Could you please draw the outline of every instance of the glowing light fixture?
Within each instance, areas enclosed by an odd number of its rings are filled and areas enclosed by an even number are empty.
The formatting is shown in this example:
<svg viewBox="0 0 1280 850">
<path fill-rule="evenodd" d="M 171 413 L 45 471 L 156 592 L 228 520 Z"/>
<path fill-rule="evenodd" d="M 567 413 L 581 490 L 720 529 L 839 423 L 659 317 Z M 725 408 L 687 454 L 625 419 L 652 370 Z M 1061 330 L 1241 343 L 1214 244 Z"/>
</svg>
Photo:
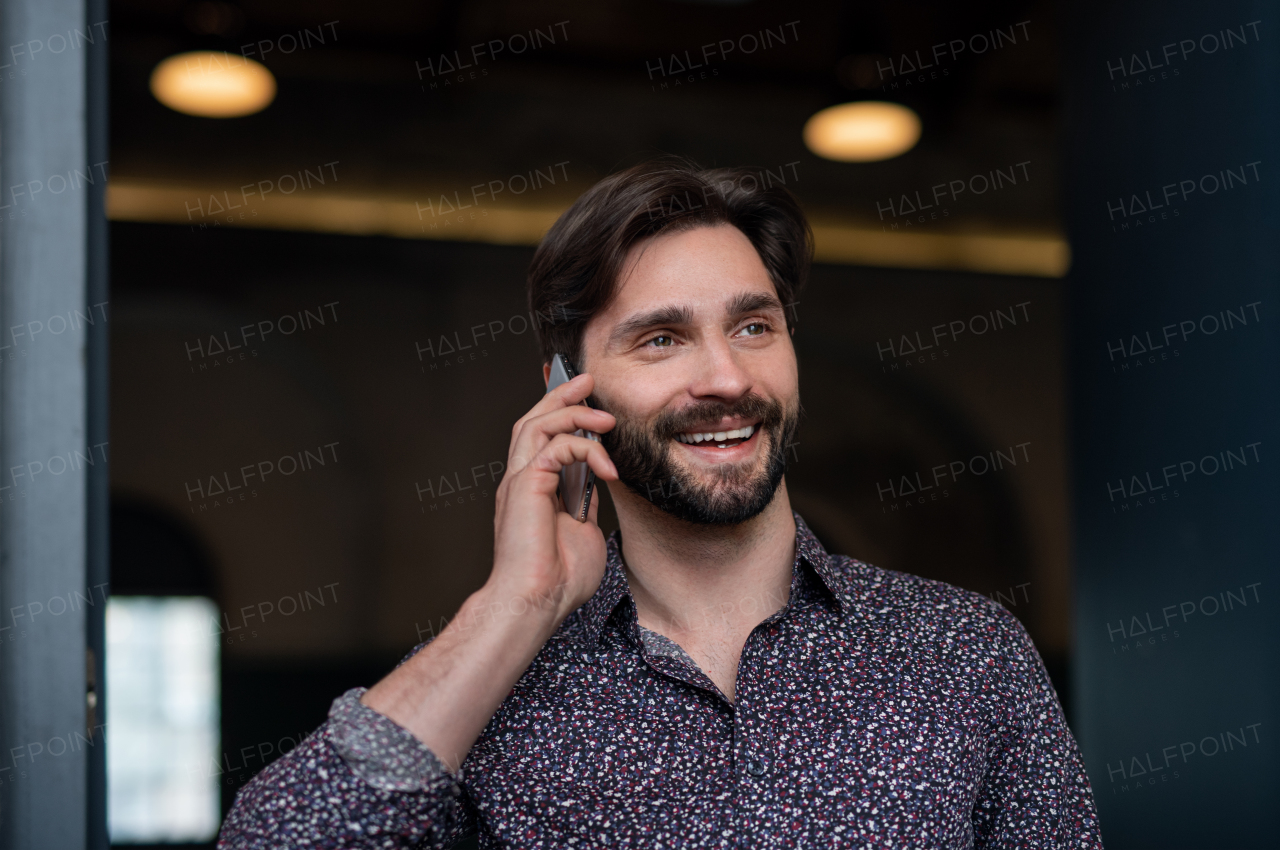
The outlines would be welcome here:
<svg viewBox="0 0 1280 850">
<path fill-rule="evenodd" d="M 921 135 L 921 122 L 915 112 L 900 104 L 877 101 L 862 101 L 833 106 L 816 113 L 806 123 L 803 134 L 806 145 L 816 154 L 827 159 L 846 162 L 869 162 L 882 160 L 898 156 L 914 147 Z"/>
<path fill-rule="evenodd" d="M 171 56 L 157 65 L 151 76 L 150 87 L 153 94 L 164 105 L 179 112 L 202 117 L 225 118 L 245 116 L 261 111 L 273 101 L 277 87 L 273 75 L 261 64 L 244 56 L 214 51 L 196 51 Z"/>
</svg>

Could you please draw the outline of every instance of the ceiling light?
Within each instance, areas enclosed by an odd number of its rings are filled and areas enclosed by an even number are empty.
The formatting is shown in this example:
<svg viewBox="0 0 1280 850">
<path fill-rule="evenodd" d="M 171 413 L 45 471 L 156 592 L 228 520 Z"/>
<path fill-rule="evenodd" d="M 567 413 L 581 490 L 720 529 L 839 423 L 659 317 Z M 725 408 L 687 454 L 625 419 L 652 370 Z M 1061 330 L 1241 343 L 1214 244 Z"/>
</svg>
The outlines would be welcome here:
<svg viewBox="0 0 1280 850">
<path fill-rule="evenodd" d="M 833 106 L 816 113 L 806 123 L 803 133 L 805 142 L 811 151 L 826 159 L 847 162 L 867 162 L 883 160 L 900 155 L 915 146 L 921 134 L 921 122 L 915 112 L 900 104 L 877 101 L 862 101 Z"/>
<path fill-rule="evenodd" d="M 272 74 L 261 64 L 244 56 L 214 51 L 195 51 L 171 56 L 157 65 L 151 76 L 150 85 L 153 95 L 163 104 L 176 111 L 195 116 L 219 118 L 239 117 L 259 112 L 272 102 L 276 93 L 276 83 Z"/>
</svg>

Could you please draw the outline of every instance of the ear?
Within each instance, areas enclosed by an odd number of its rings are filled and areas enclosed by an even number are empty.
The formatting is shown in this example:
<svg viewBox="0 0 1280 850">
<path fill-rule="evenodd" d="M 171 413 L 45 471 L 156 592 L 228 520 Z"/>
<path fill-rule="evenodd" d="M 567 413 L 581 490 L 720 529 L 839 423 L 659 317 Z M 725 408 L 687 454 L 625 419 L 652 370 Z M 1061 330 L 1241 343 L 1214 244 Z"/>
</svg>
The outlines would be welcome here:
<svg viewBox="0 0 1280 850">
<path fill-rule="evenodd" d="M 542 370 L 544 378 L 544 388 L 549 382 L 549 377 L 551 366 L 550 362 L 548 362 L 543 364 Z"/>
<path fill-rule="evenodd" d="M 790 328 L 790 336 L 794 336 L 796 330 L 794 326 Z"/>
</svg>

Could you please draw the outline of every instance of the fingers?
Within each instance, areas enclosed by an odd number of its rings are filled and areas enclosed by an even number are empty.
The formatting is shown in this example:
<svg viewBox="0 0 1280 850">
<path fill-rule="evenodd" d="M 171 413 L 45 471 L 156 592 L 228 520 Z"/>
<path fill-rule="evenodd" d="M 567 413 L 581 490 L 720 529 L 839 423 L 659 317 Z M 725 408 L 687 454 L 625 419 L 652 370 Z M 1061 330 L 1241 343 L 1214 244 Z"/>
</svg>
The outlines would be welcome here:
<svg viewBox="0 0 1280 850">
<path fill-rule="evenodd" d="M 508 469 L 512 469 L 512 461 L 516 460 L 518 454 L 516 444 L 524 427 L 530 420 L 549 412 L 573 405 L 577 405 L 589 395 L 594 384 L 593 379 L 588 373 L 578 376 L 544 395 L 528 412 L 517 420 L 513 425 L 508 455 Z M 532 453 L 526 452 L 524 457 L 529 457 Z"/>
<path fill-rule="evenodd" d="M 562 433 L 552 438 L 532 459 L 528 466 L 530 470 L 541 472 L 558 474 L 563 467 L 576 462 L 586 462 L 597 477 L 607 480 L 616 480 L 618 476 L 617 470 L 601 444 L 588 438 Z M 551 489 L 554 491 L 554 480 Z"/>
<path fill-rule="evenodd" d="M 524 415 L 513 425 L 513 442 L 523 426 L 527 421 L 548 412 L 570 405 L 577 405 L 589 395 L 594 385 L 593 378 L 588 374 L 584 373 L 547 393 Z"/>
<path fill-rule="evenodd" d="M 617 422 L 611 414 L 579 405 L 555 409 L 524 421 L 519 431 L 514 435 L 508 458 L 508 471 L 517 472 L 558 434 L 571 434 L 579 429 L 599 433 L 611 430 Z"/>
<path fill-rule="evenodd" d="M 518 465 L 510 466 L 496 492 L 499 512 L 515 492 L 554 496 L 560 480 L 559 473 L 562 468 L 572 463 L 585 462 L 600 480 L 617 480 L 618 472 L 604 448 L 598 441 L 568 433 L 560 433 L 548 440 L 541 450 L 527 457 L 527 463 L 521 459 Z"/>
</svg>

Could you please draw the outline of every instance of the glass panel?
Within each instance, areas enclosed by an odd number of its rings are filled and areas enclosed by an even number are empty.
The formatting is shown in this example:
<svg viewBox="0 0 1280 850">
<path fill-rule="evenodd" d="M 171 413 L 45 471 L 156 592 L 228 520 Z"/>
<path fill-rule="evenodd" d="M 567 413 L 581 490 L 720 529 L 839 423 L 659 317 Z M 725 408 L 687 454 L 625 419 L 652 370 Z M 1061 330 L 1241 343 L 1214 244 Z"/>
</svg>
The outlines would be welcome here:
<svg viewBox="0 0 1280 850">
<path fill-rule="evenodd" d="M 216 834 L 220 819 L 217 773 L 219 738 L 219 650 L 216 630 L 209 625 L 217 619 L 216 605 L 206 597 L 114 596 L 109 600 L 106 615 L 106 648 L 108 808 L 109 831 L 112 842 L 206 841 Z"/>
</svg>

